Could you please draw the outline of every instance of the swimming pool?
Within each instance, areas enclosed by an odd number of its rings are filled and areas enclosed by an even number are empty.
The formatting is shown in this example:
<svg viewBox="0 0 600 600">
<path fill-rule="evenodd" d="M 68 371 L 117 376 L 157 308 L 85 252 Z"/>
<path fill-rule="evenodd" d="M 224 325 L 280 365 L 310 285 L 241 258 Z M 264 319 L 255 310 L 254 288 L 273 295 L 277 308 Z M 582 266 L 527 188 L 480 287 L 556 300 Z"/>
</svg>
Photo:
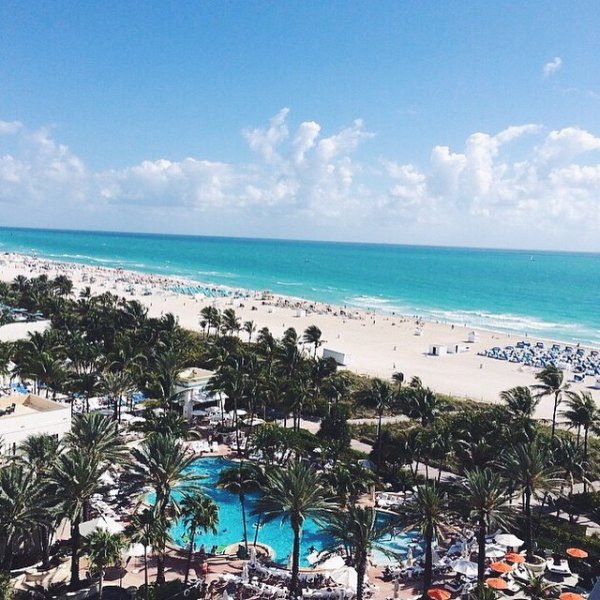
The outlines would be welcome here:
<svg viewBox="0 0 600 600">
<path fill-rule="evenodd" d="M 205 477 L 201 480 L 201 489 L 219 505 L 219 524 L 217 534 L 201 533 L 196 536 L 197 548 L 203 543 L 208 550 L 214 546 L 220 547 L 241 542 L 243 535 L 241 512 L 238 495 L 218 488 L 216 484 L 220 471 L 235 464 L 234 462 L 220 457 L 209 457 L 198 460 L 191 469 Z M 275 561 L 281 564 L 287 564 L 293 543 L 293 534 L 288 521 L 282 524 L 280 518 L 258 526 L 257 541 L 271 547 L 275 553 Z M 300 555 L 302 568 L 310 566 L 307 558 L 312 547 L 319 551 L 330 545 L 333 541 L 318 523 L 311 519 L 307 519 L 302 530 L 301 549 Z M 246 508 L 248 541 L 252 544 L 257 529 L 258 517 L 251 514 L 260 493 L 256 492 L 246 494 Z M 404 558 L 408 548 L 415 536 L 410 533 L 399 533 L 387 541 L 383 539 L 381 543 Z M 188 546 L 187 529 L 181 520 L 172 527 L 171 534 L 176 545 Z M 386 564 L 392 561 L 382 553 L 375 552 L 372 559 L 378 564 Z"/>
</svg>

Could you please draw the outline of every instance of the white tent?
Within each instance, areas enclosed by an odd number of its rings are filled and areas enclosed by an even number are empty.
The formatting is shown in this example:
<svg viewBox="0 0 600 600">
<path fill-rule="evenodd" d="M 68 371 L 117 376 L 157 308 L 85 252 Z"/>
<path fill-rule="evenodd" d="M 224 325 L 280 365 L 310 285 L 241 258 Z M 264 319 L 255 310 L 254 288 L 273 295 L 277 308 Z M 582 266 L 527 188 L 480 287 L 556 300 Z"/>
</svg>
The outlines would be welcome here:
<svg viewBox="0 0 600 600">
<path fill-rule="evenodd" d="M 85 522 L 84 522 L 79 525 L 79 531 L 82 536 L 87 536 L 98 529 L 104 530 L 114 534 L 123 532 L 124 529 L 122 525 L 109 517 L 102 516 Z"/>
</svg>

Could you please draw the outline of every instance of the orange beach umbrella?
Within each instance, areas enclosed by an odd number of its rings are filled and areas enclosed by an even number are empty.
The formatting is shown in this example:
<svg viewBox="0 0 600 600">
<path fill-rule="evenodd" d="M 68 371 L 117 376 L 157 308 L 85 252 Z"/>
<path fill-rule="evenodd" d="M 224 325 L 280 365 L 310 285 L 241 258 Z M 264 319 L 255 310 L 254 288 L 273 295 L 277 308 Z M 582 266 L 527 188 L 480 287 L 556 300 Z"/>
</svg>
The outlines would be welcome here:
<svg viewBox="0 0 600 600">
<path fill-rule="evenodd" d="M 566 553 L 570 556 L 576 558 L 584 558 L 588 557 L 588 553 L 585 551 L 581 549 L 572 547 L 573 548 L 567 548 Z"/>
<path fill-rule="evenodd" d="M 493 571 L 501 573 L 507 573 L 511 571 L 512 571 L 513 567 L 507 563 L 505 562 L 494 562 L 490 564 L 490 567 Z"/>
<path fill-rule="evenodd" d="M 427 592 L 427 596 L 432 600 L 449 600 L 451 597 L 451 593 L 443 588 L 430 588 Z"/>
<path fill-rule="evenodd" d="M 508 588 L 508 583 L 504 580 L 500 578 L 488 578 L 484 581 L 488 587 L 499 590 L 504 590 Z M 568 600 L 570 599 L 565 599 Z"/>
<path fill-rule="evenodd" d="M 579 594 L 571 592 L 566 592 L 561 594 L 560 593 L 559 600 L 584 600 L 583 596 Z"/>
<path fill-rule="evenodd" d="M 525 558 L 520 554 L 511 552 L 512 553 L 507 553 L 505 556 L 505 560 L 506 560 L 513 563 L 523 563 L 525 562 Z"/>
</svg>

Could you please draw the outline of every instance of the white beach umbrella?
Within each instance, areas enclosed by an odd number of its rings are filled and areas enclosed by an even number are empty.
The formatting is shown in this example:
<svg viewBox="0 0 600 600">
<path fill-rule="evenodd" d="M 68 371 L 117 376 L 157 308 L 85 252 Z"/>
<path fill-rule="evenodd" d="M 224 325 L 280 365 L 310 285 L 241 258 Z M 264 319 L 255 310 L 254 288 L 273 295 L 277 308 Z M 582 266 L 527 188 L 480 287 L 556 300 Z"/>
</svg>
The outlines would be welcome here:
<svg viewBox="0 0 600 600">
<path fill-rule="evenodd" d="M 523 545 L 524 541 L 519 539 L 515 535 L 511 534 L 497 534 L 494 539 L 497 543 L 503 546 L 508 547 L 512 547 L 517 548 Z"/>
<path fill-rule="evenodd" d="M 82 536 L 87 536 L 98 529 L 102 529 L 114 534 L 123 532 L 123 526 L 111 518 L 109 517 L 102 516 L 85 522 L 84 522 L 79 525 L 79 531 Z"/>
<path fill-rule="evenodd" d="M 466 559 L 461 558 L 453 562 L 451 566 L 453 570 L 457 573 L 462 574 L 466 577 L 469 578 L 477 576 L 478 569 L 478 565 L 474 562 Z"/>
</svg>

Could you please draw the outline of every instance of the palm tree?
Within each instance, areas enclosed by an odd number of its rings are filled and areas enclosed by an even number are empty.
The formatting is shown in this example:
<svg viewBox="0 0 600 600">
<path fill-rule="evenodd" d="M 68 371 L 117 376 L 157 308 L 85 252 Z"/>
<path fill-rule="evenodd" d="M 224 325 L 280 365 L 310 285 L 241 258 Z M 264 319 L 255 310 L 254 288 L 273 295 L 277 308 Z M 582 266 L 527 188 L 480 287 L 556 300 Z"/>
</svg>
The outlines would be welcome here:
<svg viewBox="0 0 600 600">
<path fill-rule="evenodd" d="M 407 528 L 418 528 L 425 542 L 425 556 L 423 598 L 427 597 L 425 592 L 431 587 L 432 579 L 432 550 L 434 538 L 439 537 L 445 517 L 446 502 L 435 482 L 428 482 L 424 485 L 418 486 L 413 503 L 404 505 L 403 513 Z"/>
<path fill-rule="evenodd" d="M 420 386 L 412 386 L 405 389 L 402 395 L 402 412 L 410 418 L 419 420 L 422 427 L 426 427 L 433 422 L 444 406 L 444 404 L 431 389 Z"/>
<path fill-rule="evenodd" d="M 530 600 L 548 600 L 548 598 L 553 596 L 559 585 L 546 580 L 543 574 L 534 574 L 529 571 L 526 581 L 520 580 L 519 579 L 515 580 L 523 595 Z"/>
<path fill-rule="evenodd" d="M 384 414 L 391 406 L 394 399 L 394 393 L 389 383 L 375 377 L 371 382 L 371 386 L 358 392 L 359 399 L 366 404 L 372 406 L 376 409 L 378 419 L 377 426 L 377 471 L 379 472 L 381 464 L 382 424 L 382 419 Z"/>
<path fill-rule="evenodd" d="M 562 412 L 562 415 L 568 419 L 571 427 L 577 427 L 577 442 L 579 446 L 580 429 L 583 429 L 584 434 L 583 439 L 583 462 L 586 466 L 588 457 L 588 438 L 590 429 L 597 428 L 600 423 L 600 413 L 590 392 L 583 391 L 579 394 L 573 393 L 567 393 L 567 410 Z M 584 494 L 587 490 L 587 478 L 584 470 Z"/>
<path fill-rule="evenodd" d="M 247 525 L 245 499 L 246 492 L 250 489 L 257 487 L 257 473 L 255 468 L 250 464 L 240 461 L 237 465 L 221 470 L 216 486 L 233 493 L 237 493 L 241 509 L 243 530 L 243 541 L 246 553 L 248 552 L 248 546 Z"/>
<path fill-rule="evenodd" d="M 459 492 L 459 497 L 470 510 L 470 515 L 477 525 L 478 557 L 478 581 L 483 584 L 486 557 L 485 548 L 487 531 L 497 526 L 506 528 L 511 518 L 511 512 L 509 504 L 511 497 L 507 490 L 506 482 L 502 480 L 499 474 L 487 467 L 483 469 L 477 468 L 466 473 L 466 479 L 462 482 Z"/>
<path fill-rule="evenodd" d="M 99 571 L 99 599 L 102 600 L 104 577 L 104 569 L 108 566 L 120 564 L 122 557 L 122 553 L 125 546 L 125 541 L 122 535 L 109 532 L 101 529 L 97 529 L 89 534 L 84 541 L 84 551 L 88 554 L 90 562 L 90 567 Z"/>
<path fill-rule="evenodd" d="M 316 358 L 317 348 L 325 342 L 321 339 L 322 335 L 321 330 L 315 325 L 311 325 L 305 329 L 302 339 L 304 343 L 314 345 L 313 358 Z"/>
<path fill-rule="evenodd" d="M 209 497 L 199 492 L 196 493 L 184 496 L 181 502 L 181 508 L 183 519 L 189 529 L 189 540 L 190 538 L 185 574 L 184 583 L 188 584 L 189 573 L 197 530 L 210 531 L 216 535 L 219 521 L 219 509 L 217 504 Z"/>
<path fill-rule="evenodd" d="M 557 410 L 562 396 L 569 388 L 569 384 L 564 382 L 564 372 L 554 365 L 550 365 L 540 372 L 536 374 L 536 379 L 542 383 L 532 386 L 537 391 L 540 397 L 545 396 L 554 396 L 552 427 L 551 437 L 553 439 L 555 435 L 556 419 Z"/>
<path fill-rule="evenodd" d="M 243 329 L 247 334 L 248 332 L 248 342 L 249 344 L 252 340 L 252 336 L 255 332 L 256 330 L 256 326 L 254 322 L 255 321 L 250 320 L 243 322 Z"/>
<path fill-rule="evenodd" d="M 533 441 L 515 445 L 507 449 L 501 457 L 499 466 L 506 479 L 515 486 L 515 492 L 522 494 L 524 499 L 523 509 L 525 522 L 525 544 L 528 562 L 532 561 L 533 555 L 532 507 L 531 502 L 533 498 L 542 496 L 558 487 L 557 470 L 552 465 L 550 454 L 547 446 L 541 443 L 536 437 Z"/>
<path fill-rule="evenodd" d="M 533 418 L 535 410 L 541 399 L 539 395 L 532 395 L 530 388 L 525 386 L 518 386 L 501 392 L 499 397 L 504 401 L 511 420 L 515 422 L 517 426 L 517 430 L 522 431 L 530 438 L 533 433 L 534 425 Z"/>
<path fill-rule="evenodd" d="M 177 501 L 172 495 L 174 487 L 183 492 L 190 492 L 195 490 L 200 476 L 190 471 L 190 467 L 198 459 L 186 453 L 181 443 L 170 435 L 160 434 L 152 434 L 146 438 L 140 447 L 131 449 L 132 461 L 129 468 L 133 481 L 143 486 L 148 486 L 153 489 L 155 496 L 154 504 L 158 522 L 167 522 L 169 509 L 177 511 Z M 164 544 L 157 548 L 157 583 L 164 583 Z"/>
<path fill-rule="evenodd" d="M 401 388 L 404 381 L 405 377 L 403 372 L 394 372 L 392 375 L 392 381 L 397 385 L 397 389 L 399 392 Z"/>
<path fill-rule="evenodd" d="M 36 479 L 38 485 L 44 488 L 44 495 L 46 499 L 55 497 L 57 493 L 48 486 L 48 475 L 57 457 L 62 450 L 62 444 L 57 438 L 47 434 L 31 434 L 19 445 L 19 452 L 24 457 L 26 465 Z M 49 568 L 50 564 L 49 544 L 51 528 L 54 522 L 53 514 L 47 502 L 42 502 L 45 517 L 38 525 L 38 531 L 42 555 L 42 562 L 43 568 Z"/>
<path fill-rule="evenodd" d="M 57 488 L 60 492 L 57 497 L 57 508 L 62 515 L 70 520 L 71 526 L 71 586 L 79 583 L 79 554 L 80 538 L 79 525 L 84 517 L 84 509 L 91 497 L 100 487 L 99 476 L 104 469 L 100 468 L 96 457 L 79 448 L 73 448 L 58 456 L 55 463 L 48 476 L 49 482 Z"/>
<path fill-rule="evenodd" d="M 331 509 L 332 505 L 326 496 L 326 490 L 322 482 L 321 476 L 312 466 L 299 462 L 295 462 L 286 469 L 276 468 L 266 472 L 263 489 L 264 495 L 258 502 L 252 514 L 262 514 L 266 522 L 279 518 L 284 522 L 289 522 L 293 532 L 292 571 L 289 589 L 291 598 L 297 598 L 300 593 L 298 582 L 300 547 L 300 540 L 304 522 L 307 518 L 320 519 Z"/>
<path fill-rule="evenodd" d="M 21 538 L 30 539 L 34 531 L 44 520 L 44 510 L 40 507 L 43 497 L 43 488 L 39 484 L 34 473 L 21 463 L 12 463 L 0 469 L 0 539 L 4 550 L 3 565 L 6 570 L 10 571 L 12 564 L 14 544 Z"/>
<path fill-rule="evenodd" d="M 391 557 L 395 557 L 388 547 L 379 542 L 384 538 L 390 536 L 398 523 L 392 519 L 384 522 L 378 519 L 376 510 L 370 507 L 351 506 L 347 511 L 334 513 L 325 529 L 325 531 L 334 538 L 336 546 L 340 544 L 344 547 L 350 563 L 357 570 L 357 589 L 356 596 L 357 600 L 362 600 L 365 577 L 368 563 L 368 556 L 373 550 L 377 550 Z"/>
<path fill-rule="evenodd" d="M 121 463 L 125 458 L 127 448 L 123 443 L 113 422 L 110 418 L 95 412 L 74 415 L 71 430 L 65 437 L 65 443 L 69 448 L 78 449 L 86 453 L 91 461 L 99 467 L 102 471 L 110 468 L 114 465 Z"/>
<path fill-rule="evenodd" d="M 114 406 L 113 420 L 120 423 L 121 419 L 121 405 L 122 397 L 135 389 L 132 379 L 129 373 L 121 370 L 116 372 L 106 371 L 102 374 L 101 381 L 101 386 L 105 392 L 112 401 Z"/>
<path fill-rule="evenodd" d="M 146 507 L 142 511 L 134 513 L 131 518 L 130 522 L 125 531 L 126 535 L 131 542 L 143 545 L 144 551 L 143 559 L 144 563 L 144 582 L 145 596 L 147 600 L 149 587 L 148 576 L 148 567 L 147 556 L 148 548 L 152 546 L 160 547 L 162 539 L 162 530 L 168 531 L 168 525 L 163 526 L 158 522 L 158 518 L 155 511 Z"/>
<path fill-rule="evenodd" d="M 363 467 L 357 463 L 347 463 L 349 464 L 336 463 L 333 468 L 324 473 L 324 478 L 330 488 L 332 497 L 334 497 L 343 509 L 355 503 L 359 495 L 368 492 L 370 488 L 374 485 L 377 479 L 374 473 L 370 470 Z"/>
</svg>

